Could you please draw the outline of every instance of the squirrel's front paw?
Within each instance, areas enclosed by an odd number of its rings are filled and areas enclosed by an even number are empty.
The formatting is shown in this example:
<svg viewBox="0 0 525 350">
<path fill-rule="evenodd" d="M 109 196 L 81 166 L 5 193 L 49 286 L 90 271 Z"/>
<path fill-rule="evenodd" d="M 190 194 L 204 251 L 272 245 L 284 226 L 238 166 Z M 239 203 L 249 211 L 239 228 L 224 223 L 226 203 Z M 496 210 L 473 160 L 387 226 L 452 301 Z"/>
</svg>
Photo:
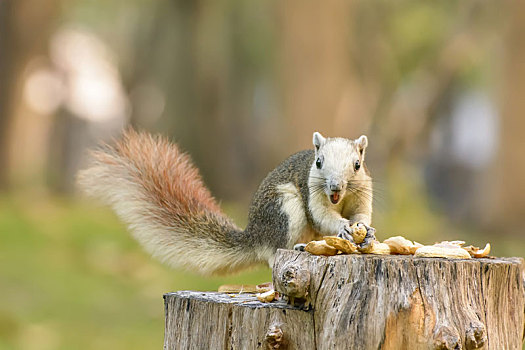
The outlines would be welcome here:
<svg viewBox="0 0 525 350">
<path fill-rule="evenodd" d="M 366 234 L 364 240 L 359 244 L 358 245 L 359 250 L 365 250 L 370 247 L 373 241 L 376 241 L 376 237 L 375 235 L 376 229 L 361 222 L 359 224 L 363 225 L 366 229 Z"/>
<path fill-rule="evenodd" d="M 353 243 L 354 243 L 354 239 L 352 235 L 353 233 L 353 229 L 349 221 L 346 221 L 342 223 L 342 224 L 337 235 L 337 237 L 347 240 Z"/>
</svg>

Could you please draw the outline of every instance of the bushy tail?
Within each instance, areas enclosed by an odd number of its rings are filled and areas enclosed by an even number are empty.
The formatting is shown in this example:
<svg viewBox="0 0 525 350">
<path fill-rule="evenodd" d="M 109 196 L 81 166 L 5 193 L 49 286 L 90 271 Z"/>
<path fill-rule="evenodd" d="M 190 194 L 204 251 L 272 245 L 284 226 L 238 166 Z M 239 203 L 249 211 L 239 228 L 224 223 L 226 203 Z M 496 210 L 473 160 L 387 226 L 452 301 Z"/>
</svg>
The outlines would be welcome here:
<svg viewBox="0 0 525 350">
<path fill-rule="evenodd" d="M 78 184 L 88 195 L 101 199 L 112 207 L 117 214 L 128 226 L 134 237 L 156 258 L 174 267 L 182 267 L 205 274 L 218 274 L 232 272 L 251 265 L 256 262 L 255 252 L 245 241 L 244 232 L 234 225 L 221 211 L 218 205 L 202 181 L 197 169 L 193 165 L 189 157 L 162 137 L 136 132 L 129 129 L 115 145 L 105 145 L 102 149 L 92 152 L 93 166 L 78 173 Z"/>
</svg>

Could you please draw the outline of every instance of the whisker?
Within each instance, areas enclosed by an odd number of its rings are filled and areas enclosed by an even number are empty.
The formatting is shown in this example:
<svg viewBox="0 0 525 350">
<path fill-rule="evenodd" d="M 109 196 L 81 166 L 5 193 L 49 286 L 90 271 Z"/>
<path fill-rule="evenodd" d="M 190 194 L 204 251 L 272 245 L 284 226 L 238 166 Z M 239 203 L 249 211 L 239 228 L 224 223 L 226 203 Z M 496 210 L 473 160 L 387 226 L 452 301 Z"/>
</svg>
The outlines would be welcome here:
<svg viewBox="0 0 525 350">
<path fill-rule="evenodd" d="M 382 190 L 374 186 L 370 186 L 372 181 L 362 180 L 351 180 L 347 182 L 348 188 L 352 193 L 356 195 L 360 204 L 364 205 L 368 204 L 364 201 L 368 200 L 372 201 L 372 206 L 374 210 L 378 209 L 381 210 L 385 209 L 385 196 Z"/>
</svg>

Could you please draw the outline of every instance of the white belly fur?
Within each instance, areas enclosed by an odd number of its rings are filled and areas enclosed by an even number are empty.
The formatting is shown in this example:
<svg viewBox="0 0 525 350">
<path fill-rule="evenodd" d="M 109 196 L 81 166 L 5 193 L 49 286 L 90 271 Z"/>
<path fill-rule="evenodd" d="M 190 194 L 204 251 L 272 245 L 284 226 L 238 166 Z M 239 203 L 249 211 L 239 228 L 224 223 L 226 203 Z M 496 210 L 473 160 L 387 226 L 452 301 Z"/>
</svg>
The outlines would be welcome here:
<svg viewBox="0 0 525 350">
<path fill-rule="evenodd" d="M 297 188 L 293 183 L 285 183 L 287 184 L 278 185 L 277 189 L 281 195 L 282 200 L 281 207 L 282 212 L 286 214 L 288 218 L 288 248 L 290 249 L 298 242 L 313 238 L 313 230 L 309 229 L 304 207 L 299 190 Z M 312 236 L 311 238 L 305 236 Z"/>
</svg>

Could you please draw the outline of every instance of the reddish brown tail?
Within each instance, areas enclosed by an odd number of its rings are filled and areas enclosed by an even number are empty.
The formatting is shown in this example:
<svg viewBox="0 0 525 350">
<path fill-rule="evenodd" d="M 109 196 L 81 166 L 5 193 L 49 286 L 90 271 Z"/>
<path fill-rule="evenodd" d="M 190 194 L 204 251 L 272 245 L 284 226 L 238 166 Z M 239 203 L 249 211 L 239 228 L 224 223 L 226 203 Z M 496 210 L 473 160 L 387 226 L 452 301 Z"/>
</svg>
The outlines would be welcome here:
<svg viewBox="0 0 525 350">
<path fill-rule="evenodd" d="M 177 146 L 160 137 L 128 130 L 115 145 L 104 145 L 102 149 L 92 152 L 93 166 L 78 173 L 78 183 L 85 192 L 94 197 L 101 199 L 112 207 L 117 214 L 128 226 L 134 237 L 155 257 L 171 266 L 182 267 L 205 274 L 218 274 L 232 272 L 251 265 L 257 261 L 255 252 L 245 242 L 244 233 L 237 227 L 222 213 L 218 205 L 202 181 L 198 171 L 191 162 L 189 156 L 181 152 Z"/>
</svg>

